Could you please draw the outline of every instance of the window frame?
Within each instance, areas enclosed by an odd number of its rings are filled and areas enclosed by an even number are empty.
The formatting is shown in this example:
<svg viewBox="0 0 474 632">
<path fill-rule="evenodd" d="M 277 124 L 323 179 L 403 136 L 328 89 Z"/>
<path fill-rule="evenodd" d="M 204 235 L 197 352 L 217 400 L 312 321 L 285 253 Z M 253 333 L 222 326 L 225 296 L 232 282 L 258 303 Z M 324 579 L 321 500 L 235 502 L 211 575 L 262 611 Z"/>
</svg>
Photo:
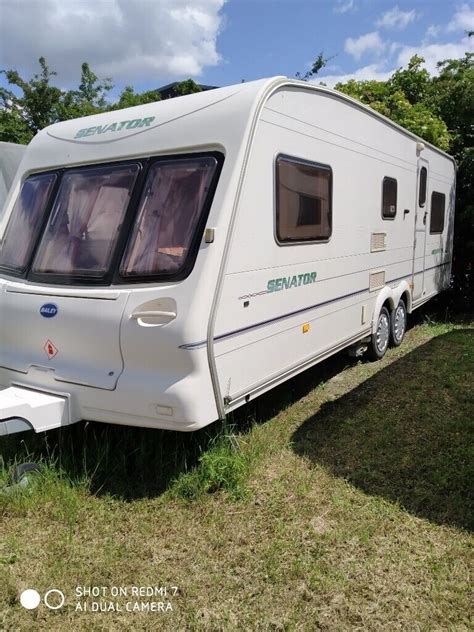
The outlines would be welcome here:
<svg viewBox="0 0 474 632">
<path fill-rule="evenodd" d="M 430 214 L 429 223 L 430 221 L 429 230 L 429 235 L 438 235 L 444 232 L 446 216 L 446 194 L 439 191 L 432 190 L 431 194 L 430 207 Z M 433 197 L 435 194 L 443 197 L 443 214 L 442 229 L 439 231 L 432 231 L 432 223 L 433 201 Z"/>
<path fill-rule="evenodd" d="M 384 176 L 382 181 L 381 198 L 381 216 L 383 221 L 395 221 L 398 211 L 398 182 L 396 178 L 389 176 Z M 384 187 L 386 181 L 395 182 L 396 187 L 395 210 L 395 214 L 392 216 L 384 216 Z"/>
<path fill-rule="evenodd" d="M 62 169 L 50 169 L 46 171 L 35 171 L 27 172 L 22 179 L 20 189 L 11 209 L 11 213 L 6 224 L 3 239 L 6 237 L 10 224 L 13 220 L 13 210 L 20 196 L 24 183 L 29 179 L 36 176 L 53 176 L 54 180 L 45 205 L 42 219 L 39 225 L 34 243 L 31 249 L 28 260 L 25 266 L 21 269 L 0 265 L 0 272 L 14 278 L 25 279 L 27 278 L 33 262 L 39 242 L 41 239 L 57 195 L 62 175 Z"/>
<path fill-rule="evenodd" d="M 46 206 L 42 223 L 27 266 L 21 273 L 2 267 L 0 270 L 3 276 L 54 286 L 104 287 L 143 284 L 149 285 L 161 281 L 180 281 L 186 278 L 193 270 L 223 166 L 225 158 L 223 151 L 210 150 L 208 151 L 166 154 L 135 159 L 128 159 L 85 164 L 33 172 L 26 174 L 24 179 L 34 175 L 56 174 L 56 179 Z M 68 275 L 33 272 L 32 266 L 55 204 L 64 173 L 75 170 L 102 167 L 125 166 L 131 164 L 138 164 L 140 168 L 131 192 L 120 230 L 111 254 L 109 267 L 101 277 L 86 276 L 78 274 Z M 210 156 L 216 158 L 217 164 L 205 202 L 183 268 L 177 272 L 145 276 L 121 277 L 119 268 L 138 212 L 145 182 L 151 168 L 156 162 L 177 159 L 189 159 Z"/>
<path fill-rule="evenodd" d="M 61 283 L 61 279 L 67 279 L 68 283 L 74 284 L 74 280 L 79 280 L 85 284 L 95 285 L 108 277 L 113 269 L 113 261 L 127 215 L 130 211 L 131 205 L 135 191 L 136 185 L 142 174 L 143 166 L 140 161 L 132 160 L 118 162 L 81 165 L 65 169 L 61 172 L 60 182 L 48 213 L 48 219 L 45 223 L 35 246 L 35 251 L 29 267 L 29 278 L 34 281 L 39 281 L 47 284 L 50 279 L 56 279 L 55 284 L 65 284 L 66 280 Z M 101 168 L 130 167 L 134 165 L 138 167 L 134 182 L 129 191 L 129 200 L 124 210 L 118 234 L 112 247 L 108 258 L 109 264 L 103 272 L 99 273 L 78 272 L 73 274 L 40 272 L 35 271 L 33 267 L 51 217 L 55 209 L 64 180 L 64 176 L 71 173 L 82 173 L 86 171 L 93 171 Z"/>
<path fill-rule="evenodd" d="M 121 249 L 121 254 L 115 268 L 114 280 L 117 284 L 142 283 L 147 283 L 155 281 L 179 281 L 185 279 L 191 272 L 194 266 L 216 190 L 222 169 L 224 157 L 221 152 L 210 152 L 164 155 L 150 161 L 140 191 L 137 202 L 133 210 L 133 217 L 130 223 L 130 228 Z M 162 272 L 156 274 L 134 275 L 123 275 L 121 271 L 122 264 L 127 253 L 129 241 L 132 237 L 132 231 L 140 211 L 142 198 L 149 175 L 155 164 L 162 162 L 168 163 L 177 160 L 191 160 L 201 158 L 212 158 L 216 159 L 216 165 L 203 206 L 192 237 L 187 255 L 181 268 L 176 271 Z"/>
<path fill-rule="evenodd" d="M 47 285 L 61 286 L 66 285 L 86 287 L 107 286 L 112 285 L 118 248 L 121 244 L 121 238 L 132 208 L 136 201 L 137 193 L 142 185 L 145 160 L 123 160 L 119 161 L 110 161 L 81 165 L 76 165 L 61 169 L 57 184 L 57 188 L 52 197 L 51 203 L 40 234 L 35 245 L 34 252 L 25 278 L 30 281 Z M 101 275 L 93 276 L 81 274 L 64 274 L 33 272 L 33 265 L 43 237 L 48 225 L 50 216 L 54 208 L 64 175 L 70 172 L 81 170 L 92 170 L 102 167 L 111 167 L 133 165 L 139 165 L 138 173 L 131 191 L 129 201 L 123 217 L 122 225 L 115 243 L 112 249 L 107 270 Z"/>
<path fill-rule="evenodd" d="M 333 232 L 333 171 L 330 165 L 293 156 L 283 153 L 277 153 L 274 159 L 273 180 L 274 212 L 273 214 L 274 220 L 274 239 L 278 246 L 283 247 L 298 245 L 322 244 L 327 243 L 331 240 Z M 329 209 L 328 218 L 330 230 L 329 235 L 323 238 L 313 238 L 293 240 L 281 240 L 278 233 L 279 223 L 279 193 L 278 162 L 281 159 L 294 164 L 300 164 L 329 172 L 329 194 L 328 199 Z"/>
</svg>

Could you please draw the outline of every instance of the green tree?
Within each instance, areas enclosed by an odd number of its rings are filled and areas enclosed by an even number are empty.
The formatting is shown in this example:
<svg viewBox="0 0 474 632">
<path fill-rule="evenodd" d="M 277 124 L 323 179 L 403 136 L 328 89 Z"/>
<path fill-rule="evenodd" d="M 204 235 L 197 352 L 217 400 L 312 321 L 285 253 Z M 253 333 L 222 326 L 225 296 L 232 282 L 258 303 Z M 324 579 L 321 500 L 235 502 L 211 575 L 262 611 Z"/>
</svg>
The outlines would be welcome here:
<svg viewBox="0 0 474 632">
<path fill-rule="evenodd" d="M 161 95 L 158 90 L 153 90 L 140 93 L 135 92 L 132 86 L 126 86 L 121 93 L 118 102 L 109 107 L 112 109 L 121 109 L 154 102 L 161 100 Z"/>
<path fill-rule="evenodd" d="M 463 306 L 469 305 L 473 295 L 474 257 L 474 137 L 473 129 L 474 113 L 474 54 L 467 52 L 463 58 L 446 60 L 438 63 L 439 76 L 433 78 L 431 98 L 440 115 L 446 123 L 452 137 L 451 150 L 458 164 L 456 195 L 456 217 L 454 239 L 453 281 L 457 299 Z"/>
<path fill-rule="evenodd" d="M 474 218 L 474 149 L 473 136 L 474 104 L 474 54 L 467 52 L 463 58 L 445 60 L 438 63 L 439 75 L 432 77 L 423 67 L 424 59 L 419 56 L 412 57 L 406 68 L 399 68 L 386 82 L 370 81 L 351 81 L 336 85 L 337 89 L 359 100 L 440 148 L 449 152 L 454 156 L 458 164 L 453 264 L 453 278 L 454 300 L 464 308 L 468 305 L 473 293 L 474 238 L 473 234 Z"/>
<path fill-rule="evenodd" d="M 173 87 L 172 92 L 172 96 L 168 98 L 171 98 L 200 92 L 202 91 L 201 87 L 197 84 L 190 78 L 179 82 Z"/>
<path fill-rule="evenodd" d="M 2 128 L 0 130 L 0 139 L 5 140 L 15 139 L 14 142 L 28 142 L 41 129 L 55 121 L 60 120 L 59 111 L 62 92 L 59 88 L 50 85 L 50 79 L 57 74 L 49 68 L 45 60 L 42 56 L 39 60 L 40 68 L 40 73 L 34 75 L 30 81 L 24 80 L 16 70 L 2 70 L 9 84 L 23 93 L 19 97 L 15 92 L 6 88 L 0 88 L 0 103 Z"/>
<path fill-rule="evenodd" d="M 424 61 L 420 56 L 414 56 L 410 61 L 406 69 L 398 69 L 388 81 L 359 81 L 351 80 L 346 83 L 340 83 L 335 86 L 336 89 L 355 98 L 433 144 L 447 151 L 450 147 L 451 137 L 446 124 L 437 112 L 437 108 L 426 100 L 427 95 L 431 94 L 430 90 L 432 81 L 427 71 L 420 66 Z"/>
<path fill-rule="evenodd" d="M 144 104 L 159 101 L 162 97 L 157 89 L 139 93 L 131 86 L 124 87 L 116 103 L 111 100 L 110 95 L 113 85 L 110 78 L 102 80 L 94 73 L 88 63 L 82 63 L 80 81 L 77 89 L 63 90 L 52 84 L 57 75 L 55 71 L 50 69 L 44 57 L 39 58 L 40 72 L 27 81 L 15 70 L 2 70 L 9 84 L 9 88 L 0 88 L 0 140 L 25 144 L 29 142 L 38 131 L 56 122 Z M 177 84 L 174 89 L 174 97 L 201 91 L 201 87 L 190 78 Z"/>
<path fill-rule="evenodd" d="M 324 51 L 321 51 L 316 58 L 312 65 L 310 70 L 304 73 L 296 72 L 295 77 L 300 80 L 307 81 L 316 77 L 319 72 L 325 67 L 330 60 L 334 58 L 334 56 L 327 58 L 324 55 Z"/>
</svg>

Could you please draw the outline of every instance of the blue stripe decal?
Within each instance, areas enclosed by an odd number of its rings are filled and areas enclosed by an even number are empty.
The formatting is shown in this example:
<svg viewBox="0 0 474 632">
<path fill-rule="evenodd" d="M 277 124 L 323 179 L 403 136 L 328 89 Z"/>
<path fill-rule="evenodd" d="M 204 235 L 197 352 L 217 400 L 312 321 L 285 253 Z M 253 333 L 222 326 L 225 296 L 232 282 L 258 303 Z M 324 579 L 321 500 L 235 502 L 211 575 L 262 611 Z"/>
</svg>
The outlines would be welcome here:
<svg viewBox="0 0 474 632">
<path fill-rule="evenodd" d="M 283 319 L 289 318 L 326 305 L 351 297 L 368 292 L 369 288 L 364 289 L 344 295 L 319 303 L 276 317 L 247 326 L 239 329 L 233 330 L 224 334 L 214 337 L 214 342 L 222 340 L 245 332 L 253 329 L 271 324 Z M 181 345 L 179 348 L 188 350 L 200 348 L 206 345 L 207 341 L 200 342 Z M 451 261 L 436 265 L 419 272 L 414 275 L 420 274 L 423 272 L 450 264 Z M 399 280 L 405 279 L 412 276 L 411 273 L 406 275 L 388 280 L 386 283 L 392 283 Z"/>
</svg>

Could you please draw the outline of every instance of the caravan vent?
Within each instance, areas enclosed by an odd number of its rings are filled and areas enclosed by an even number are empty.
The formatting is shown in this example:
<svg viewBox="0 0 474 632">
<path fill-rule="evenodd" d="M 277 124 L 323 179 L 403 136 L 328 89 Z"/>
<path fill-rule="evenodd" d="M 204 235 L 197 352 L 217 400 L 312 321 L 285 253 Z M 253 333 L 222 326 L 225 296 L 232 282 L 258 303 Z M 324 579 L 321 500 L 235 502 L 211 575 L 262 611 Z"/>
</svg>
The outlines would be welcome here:
<svg viewBox="0 0 474 632">
<path fill-rule="evenodd" d="M 386 249 L 386 233 L 371 233 L 371 252 L 382 251 Z"/>
<path fill-rule="evenodd" d="M 369 291 L 374 291 L 381 288 L 385 286 L 385 271 L 380 271 L 378 272 L 370 273 L 369 278 Z"/>
</svg>

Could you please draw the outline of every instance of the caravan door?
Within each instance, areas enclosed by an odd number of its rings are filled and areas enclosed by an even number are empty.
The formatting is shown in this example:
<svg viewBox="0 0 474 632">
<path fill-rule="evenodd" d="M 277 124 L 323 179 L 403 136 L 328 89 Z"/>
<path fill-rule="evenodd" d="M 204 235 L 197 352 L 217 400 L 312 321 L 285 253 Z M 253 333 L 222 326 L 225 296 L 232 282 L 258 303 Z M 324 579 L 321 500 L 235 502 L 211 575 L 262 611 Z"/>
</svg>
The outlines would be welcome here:
<svg viewBox="0 0 474 632">
<path fill-rule="evenodd" d="M 415 210 L 415 225 L 413 263 L 413 300 L 415 301 L 421 298 L 425 291 L 424 282 L 425 260 L 426 236 L 428 213 L 428 207 L 427 203 L 428 197 L 429 165 L 427 160 L 419 158 L 417 172 L 417 184 Z"/>
</svg>

